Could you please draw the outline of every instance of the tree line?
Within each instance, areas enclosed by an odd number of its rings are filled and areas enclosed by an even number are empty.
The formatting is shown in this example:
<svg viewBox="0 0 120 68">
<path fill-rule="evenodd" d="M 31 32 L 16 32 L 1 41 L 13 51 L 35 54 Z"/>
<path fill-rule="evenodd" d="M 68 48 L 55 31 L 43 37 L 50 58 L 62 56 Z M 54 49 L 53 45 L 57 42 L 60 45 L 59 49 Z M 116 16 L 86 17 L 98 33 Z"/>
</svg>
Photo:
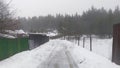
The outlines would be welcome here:
<svg viewBox="0 0 120 68">
<path fill-rule="evenodd" d="M 33 16 L 35 17 L 21 18 L 19 17 L 18 19 L 20 23 L 19 26 L 19 28 L 24 30 L 28 32 L 48 32 L 52 31 L 57 30 L 59 34 L 66 35 L 91 35 L 95 34 L 93 35 L 106 36 L 110 36 L 111 38 L 112 34 L 113 24 L 120 23 L 120 10 L 118 6 L 114 9 L 116 10 L 110 10 L 112 9 L 107 10 L 103 8 L 98 9 L 94 7 L 92 7 L 88 10 L 83 12 L 83 14 L 81 15 L 77 14 L 77 13 L 73 15 L 67 15 L 69 14 L 64 15 L 60 14 L 56 14 L 56 16 L 49 15 L 47 16 L 38 16 L 40 17 Z"/>
</svg>

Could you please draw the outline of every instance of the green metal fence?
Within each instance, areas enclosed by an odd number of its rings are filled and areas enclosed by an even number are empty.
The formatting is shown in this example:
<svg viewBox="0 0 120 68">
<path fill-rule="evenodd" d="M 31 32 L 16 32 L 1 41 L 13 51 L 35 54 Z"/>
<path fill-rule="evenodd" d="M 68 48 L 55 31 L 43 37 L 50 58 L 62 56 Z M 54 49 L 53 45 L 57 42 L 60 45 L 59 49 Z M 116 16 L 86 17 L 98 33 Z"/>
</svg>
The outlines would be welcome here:
<svg viewBox="0 0 120 68">
<path fill-rule="evenodd" d="M 0 60 L 2 60 L 11 56 L 19 52 L 24 51 L 29 49 L 29 47 L 28 38 L 17 38 L 13 39 L 7 38 L 0 38 Z"/>
</svg>

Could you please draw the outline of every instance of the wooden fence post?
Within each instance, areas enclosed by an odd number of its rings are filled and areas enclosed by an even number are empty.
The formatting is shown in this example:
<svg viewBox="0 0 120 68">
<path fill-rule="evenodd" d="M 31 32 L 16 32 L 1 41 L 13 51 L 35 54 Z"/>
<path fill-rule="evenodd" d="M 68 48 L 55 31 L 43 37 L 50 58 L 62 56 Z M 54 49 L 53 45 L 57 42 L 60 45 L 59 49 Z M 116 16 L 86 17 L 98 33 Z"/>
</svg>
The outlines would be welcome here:
<svg viewBox="0 0 120 68">
<path fill-rule="evenodd" d="M 90 35 L 90 51 L 92 51 L 92 35 Z"/>
<path fill-rule="evenodd" d="M 85 48 L 85 37 L 83 37 L 83 48 Z"/>
</svg>

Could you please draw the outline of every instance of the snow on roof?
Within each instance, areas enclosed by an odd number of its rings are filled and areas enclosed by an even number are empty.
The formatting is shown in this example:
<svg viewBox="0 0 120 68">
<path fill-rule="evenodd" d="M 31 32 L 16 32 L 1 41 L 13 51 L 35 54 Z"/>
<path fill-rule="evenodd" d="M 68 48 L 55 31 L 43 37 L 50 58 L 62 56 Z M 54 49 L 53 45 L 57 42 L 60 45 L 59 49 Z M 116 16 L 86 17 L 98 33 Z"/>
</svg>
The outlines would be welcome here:
<svg viewBox="0 0 120 68">
<path fill-rule="evenodd" d="M 46 35 L 46 33 L 30 33 L 28 34 L 40 35 Z"/>
<path fill-rule="evenodd" d="M 17 38 L 11 35 L 5 34 L 1 34 L 0 32 L 0 37 L 7 38 Z"/>
<path fill-rule="evenodd" d="M 6 32 L 13 34 L 26 34 L 21 28 L 20 30 L 16 30 L 14 31 L 10 30 L 6 30 Z"/>
<path fill-rule="evenodd" d="M 95 54 L 85 49 L 70 42 L 63 40 L 51 40 L 51 41 L 37 48 L 30 51 L 27 51 L 19 53 L 5 60 L 0 62 L 0 68 L 42 68 L 41 65 L 45 64 L 46 60 L 47 62 L 48 60 L 47 58 L 51 59 L 50 56 L 55 53 L 55 55 L 58 51 L 59 53 L 61 49 L 64 48 L 65 48 L 65 50 L 69 51 L 71 55 L 72 58 L 73 56 L 73 59 L 76 65 L 78 65 L 78 68 L 120 68 L 120 66 L 117 65 L 113 63 L 109 60 L 101 56 Z"/>
<path fill-rule="evenodd" d="M 22 30 L 15 30 L 15 33 L 20 34 L 24 34 L 26 33 Z"/>
<path fill-rule="evenodd" d="M 47 36 L 51 36 L 50 37 L 58 35 L 57 33 L 49 32 L 48 31 Z"/>
</svg>

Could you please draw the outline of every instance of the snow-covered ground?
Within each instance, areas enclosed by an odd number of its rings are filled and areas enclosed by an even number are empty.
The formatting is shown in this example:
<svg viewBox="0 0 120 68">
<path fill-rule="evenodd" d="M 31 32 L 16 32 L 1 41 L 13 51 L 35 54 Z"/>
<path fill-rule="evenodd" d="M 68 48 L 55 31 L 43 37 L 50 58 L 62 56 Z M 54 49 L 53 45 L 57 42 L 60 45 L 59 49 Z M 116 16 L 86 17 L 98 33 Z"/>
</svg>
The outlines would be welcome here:
<svg viewBox="0 0 120 68">
<path fill-rule="evenodd" d="M 113 63 L 107 59 L 101 56 L 97 55 L 96 54 L 89 51 L 90 50 L 85 49 L 80 46 L 78 46 L 70 42 L 63 40 L 52 40 L 48 42 L 49 43 L 44 44 L 41 46 L 33 50 L 29 51 L 25 51 L 15 55 L 7 59 L 0 62 L 0 68 L 120 68 L 120 66 L 117 65 Z"/>
<path fill-rule="evenodd" d="M 92 52 L 93 52 L 102 56 L 110 60 L 112 59 L 112 45 L 113 39 L 112 38 L 110 39 L 104 39 L 96 38 L 92 38 Z M 90 50 L 90 40 L 91 39 L 87 38 L 85 40 L 85 48 L 89 50 Z M 79 40 L 80 46 L 84 47 L 83 46 L 83 38 L 81 38 L 80 42 Z M 70 41 L 76 44 L 79 43 L 75 40 Z"/>
</svg>

